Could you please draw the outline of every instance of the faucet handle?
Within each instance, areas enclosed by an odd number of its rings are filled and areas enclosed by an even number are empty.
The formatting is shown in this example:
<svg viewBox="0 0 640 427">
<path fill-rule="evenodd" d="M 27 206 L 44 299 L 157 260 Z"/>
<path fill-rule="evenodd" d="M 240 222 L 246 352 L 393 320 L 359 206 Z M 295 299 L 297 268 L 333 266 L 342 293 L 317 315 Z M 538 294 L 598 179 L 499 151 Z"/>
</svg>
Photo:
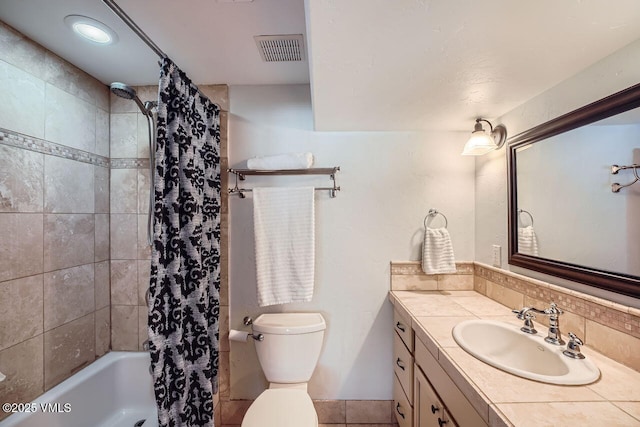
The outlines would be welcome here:
<svg viewBox="0 0 640 427">
<path fill-rule="evenodd" d="M 573 333 L 569 331 L 568 335 L 570 339 L 567 344 L 567 348 L 563 351 L 563 354 L 568 357 L 575 359 L 584 359 L 585 357 L 580 350 L 580 345 L 584 345 L 583 341 L 579 338 Z"/>
<path fill-rule="evenodd" d="M 558 308 L 557 304 L 555 302 L 551 302 L 549 308 L 545 310 L 545 314 L 550 315 L 559 315 L 564 313 L 564 311 L 562 309 Z"/>
</svg>

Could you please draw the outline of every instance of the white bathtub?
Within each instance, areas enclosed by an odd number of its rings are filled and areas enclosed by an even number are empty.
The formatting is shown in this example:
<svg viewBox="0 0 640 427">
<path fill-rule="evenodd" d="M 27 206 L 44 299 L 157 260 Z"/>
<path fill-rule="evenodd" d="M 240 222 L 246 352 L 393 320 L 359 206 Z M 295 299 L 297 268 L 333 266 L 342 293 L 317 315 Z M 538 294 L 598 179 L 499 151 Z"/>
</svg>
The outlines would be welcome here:
<svg viewBox="0 0 640 427">
<path fill-rule="evenodd" d="M 157 415 L 151 377 L 149 373 L 150 355 L 145 352 L 110 352 L 28 404 L 33 412 L 14 413 L 0 423 L 1 427 L 132 427 L 141 420 L 147 420 L 142 424 L 137 424 L 146 427 L 158 427 Z"/>
</svg>

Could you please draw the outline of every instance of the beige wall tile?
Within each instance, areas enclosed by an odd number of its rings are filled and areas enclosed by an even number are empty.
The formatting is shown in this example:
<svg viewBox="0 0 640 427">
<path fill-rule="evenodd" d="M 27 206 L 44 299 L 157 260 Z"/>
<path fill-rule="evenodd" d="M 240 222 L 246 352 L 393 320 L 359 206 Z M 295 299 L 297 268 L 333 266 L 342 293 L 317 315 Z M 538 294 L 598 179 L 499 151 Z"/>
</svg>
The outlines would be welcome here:
<svg viewBox="0 0 640 427">
<path fill-rule="evenodd" d="M 586 324 L 585 342 L 590 346 L 605 355 L 617 361 L 640 372 L 640 352 L 637 350 L 640 349 L 640 339 L 634 337 L 587 319 Z"/>
<path fill-rule="evenodd" d="M 48 213 L 94 213 L 95 198 L 94 193 L 94 165 L 54 156 L 45 156 L 44 191 L 44 210 Z"/>
<path fill-rule="evenodd" d="M 45 110 L 44 106 L 45 96 L 45 83 L 33 75 L 0 60 L 0 93 L 2 93 L 2 102 L 0 102 L 0 127 L 36 137 L 41 138 L 45 137 Z M 26 110 L 30 114 L 23 114 Z"/>
<path fill-rule="evenodd" d="M 93 263 L 95 258 L 94 254 L 95 224 L 93 214 L 46 214 L 44 218 L 44 271 L 51 271 L 86 264 Z"/>
<path fill-rule="evenodd" d="M 112 214 L 110 217 L 111 221 L 110 226 L 110 230 L 111 260 L 125 259 L 132 260 L 137 259 L 137 214 Z"/>
<path fill-rule="evenodd" d="M 140 113 L 137 116 L 137 158 L 149 158 L 150 149 L 149 144 L 149 127 L 148 122 L 146 117 Z"/>
<path fill-rule="evenodd" d="M 147 168 L 142 168 L 137 170 L 137 183 L 138 203 L 137 212 L 140 214 L 148 214 L 149 210 L 150 179 L 150 172 Z"/>
<path fill-rule="evenodd" d="M 95 310 L 94 263 L 51 272 L 44 274 L 44 330 L 48 331 L 61 325 L 89 314 Z"/>
<path fill-rule="evenodd" d="M 133 260 L 111 260 L 111 304 L 116 305 L 138 305 L 138 282 L 137 261 Z"/>
<path fill-rule="evenodd" d="M 0 387 L 0 403 L 25 402 L 30 402 L 44 391 L 43 377 L 43 335 L 39 335 L 35 337 L 4 350 L 0 351 L 0 364 L 2 371 L 7 377 Z M 0 419 L 4 412 L 0 410 Z"/>
<path fill-rule="evenodd" d="M 343 400 L 315 400 L 313 401 L 318 417 L 319 423 L 329 424 L 346 423 L 346 402 Z"/>
<path fill-rule="evenodd" d="M 137 158 L 137 113 L 133 112 L 131 113 L 113 114 L 113 110 L 110 119 L 110 154 L 111 158 Z M 137 110 L 135 102 L 128 100 L 124 100 L 127 106 Z M 112 101 L 115 96 L 112 96 Z"/>
<path fill-rule="evenodd" d="M 38 274 L 43 272 L 43 214 L 28 214 L 0 213 L 0 234 L 3 242 L 0 246 L 0 281 Z"/>
<path fill-rule="evenodd" d="M 148 215 L 137 215 L 137 259 L 151 259 L 151 245 L 150 247 L 147 240 L 148 228 Z"/>
<path fill-rule="evenodd" d="M 109 202 L 110 204 L 109 188 L 110 174 L 110 170 L 107 168 L 95 166 L 94 171 L 94 183 L 95 187 L 94 192 L 95 199 L 94 206 L 95 213 L 109 213 L 110 209 Z"/>
<path fill-rule="evenodd" d="M 390 423 L 392 420 L 392 408 L 391 401 L 384 400 L 382 401 L 370 400 L 346 400 L 346 420 L 347 424 L 356 423 Z"/>
<path fill-rule="evenodd" d="M 473 290 L 474 288 L 473 275 L 468 275 L 459 274 L 455 275 L 437 275 L 437 290 Z"/>
<path fill-rule="evenodd" d="M 95 306 L 97 310 L 101 309 L 110 305 L 110 261 L 104 261 L 103 262 L 95 263 L 94 268 Z"/>
<path fill-rule="evenodd" d="M 487 281 L 486 279 L 476 275 L 475 277 L 474 275 L 474 290 L 479 293 L 483 295 L 486 295 L 487 291 Z"/>
<path fill-rule="evenodd" d="M 138 314 L 138 350 L 143 352 L 144 348 L 144 343 L 149 339 L 148 330 L 148 310 L 144 307 L 139 307 Z"/>
<path fill-rule="evenodd" d="M 96 107 L 91 103 L 81 99 L 47 82 L 45 89 L 45 139 L 56 143 L 90 152 L 95 152 L 95 115 Z"/>
<path fill-rule="evenodd" d="M 138 306 L 126 306 L 112 305 L 112 324 L 111 339 L 112 349 L 118 351 L 136 351 L 138 348 L 138 333 L 139 327 Z"/>
<path fill-rule="evenodd" d="M 137 169 L 111 169 L 110 174 L 110 179 L 111 183 L 110 190 L 110 213 L 137 213 Z"/>
<path fill-rule="evenodd" d="M 44 155 L 26 150 L 8 146 L 0 145 L 0 212 L 43 212 L 43 200 L 44 188 L 43 184 L 44 164 Z"/>
<path fill-rule="evenodd" d="M 44 354 L 45 390 L 49 389 L 62 381 L 95 359 L 95 317 L 93 312 L 86 316 L 44 333 Z"/>
<path fill-rule="evenodd" d="M 112 116 L 118 113 L 135 113 L 139 111 L 137 106 L 135 102 L 117 96 L 110 92 L 109 97 L 109 110 Z M 112 157 L 117 157 L 112 154 Z"/>
<path fill-rule="evenodd" d="M 109 308 L 108 306 L 95 312 L 95 351 L 96 357 L 102 356 L 109 351 L 111 334 L 110 306 Z"/>
<path fill-rule="evenodd" d="M 108 108 L 108 90 L 106 86 L 88 74 L 74 66 L 50 51 L 46 51 L 45 60 L 45 80 L 62 90 L 93 105 L 98 106 L 103 109 Z"/>
<path fill-rule="evenodd" d="M 94 261 L 97 262 L 108 260 L 110 251 L 109 248 L 109 214 L 97 214 L 94 216 L 95 222 L 95 246 Z"/>
<path fill-rule="evenodd" d="M 43 275 L 37 275 L 0 283 L 0 350 L 4 349 L 43 333 Z"/>
<path fill-rule="evenodd" d="M 4 23 L 0 21 L 0 60 L 4 61 L 30 73 L 40 79 L 44 79 L 45 73 L 45 49 L 32 41 L 16 30 Z"/>
<path fill-rule="evenodd" d="M 520 293 L 495 283 L 488 281 L 486 284 L 486 295 L 490 298 L 512 309 L 518 309 L 524 307 L 524 296 Z"/>
<path fill-rule="evenodd" d="M 138 260 L 138 306 L 146 306 L 147 304 L 145 300 L 146 293 L 149 288 L 150 280 L 150 268 L 151 260 Z"/>
<path fill-rule="evenodd" d="M 228 85 L 200 85 L 199 88 L 205 96 L 207 96 L 211 101 L 215 103 L 219 106 L 221 110 L 225 111 L 229 111 L 229 104 Z"/>
<path fill-rule="evenodd" d="M 106 157 L 109 157 L 110 153 L 110 131 L 109 127 L 110 121 L 110 117 L 109 113 L 105 110 L 101 108 L 96 108 L 96 148 L 95 150 L 96 154 Z"/>
<path fill-rule="evenodd" d="M 418 274 L 414 275 L 391 275 L 391 290 L 438 290 L 438 282 L 437 275 L 431 275 Z"/>
</svg>

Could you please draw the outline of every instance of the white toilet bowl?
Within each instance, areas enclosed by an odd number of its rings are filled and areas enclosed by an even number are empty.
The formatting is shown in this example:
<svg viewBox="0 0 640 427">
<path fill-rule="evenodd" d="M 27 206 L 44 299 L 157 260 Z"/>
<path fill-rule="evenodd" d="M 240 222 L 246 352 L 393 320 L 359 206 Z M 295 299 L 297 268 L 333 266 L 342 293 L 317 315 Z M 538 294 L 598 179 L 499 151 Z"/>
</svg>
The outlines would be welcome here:
<svg viewBox="0 0 640 427">
<path fill-rule="evenodd" d="M 320 313 L 281 313 L 277 314 L 262 314 L 252 324 L 254 334 L 263 334 L 264 340 L 255 342 L 259 361 L 270 386 L 254 401 L 243 418 L 241 427 L 318 427 L 317 415 L 312 401 L 307 392 L 307 386 L 320 355 L 326 324 Z"/>
</svg>

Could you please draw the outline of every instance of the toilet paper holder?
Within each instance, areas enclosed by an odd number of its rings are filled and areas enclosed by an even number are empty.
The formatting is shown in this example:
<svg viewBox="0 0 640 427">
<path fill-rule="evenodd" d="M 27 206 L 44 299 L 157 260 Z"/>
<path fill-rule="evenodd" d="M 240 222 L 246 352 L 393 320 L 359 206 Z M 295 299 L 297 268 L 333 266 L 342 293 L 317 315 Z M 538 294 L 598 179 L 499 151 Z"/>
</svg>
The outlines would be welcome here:
<svg viewBox="0 0 640 427">
<path fill-rule="evenodd" d="M 262 334 L 256 334 L 252 333 L 248 335 L 255 340 L 260 342 L 264 340 L 264 335 Z M 250 316 L 245 316 L 243 320 L 244 325 L 246 326 L 250 326 L 253 324 L 253 320 Z"/>
</svg>

